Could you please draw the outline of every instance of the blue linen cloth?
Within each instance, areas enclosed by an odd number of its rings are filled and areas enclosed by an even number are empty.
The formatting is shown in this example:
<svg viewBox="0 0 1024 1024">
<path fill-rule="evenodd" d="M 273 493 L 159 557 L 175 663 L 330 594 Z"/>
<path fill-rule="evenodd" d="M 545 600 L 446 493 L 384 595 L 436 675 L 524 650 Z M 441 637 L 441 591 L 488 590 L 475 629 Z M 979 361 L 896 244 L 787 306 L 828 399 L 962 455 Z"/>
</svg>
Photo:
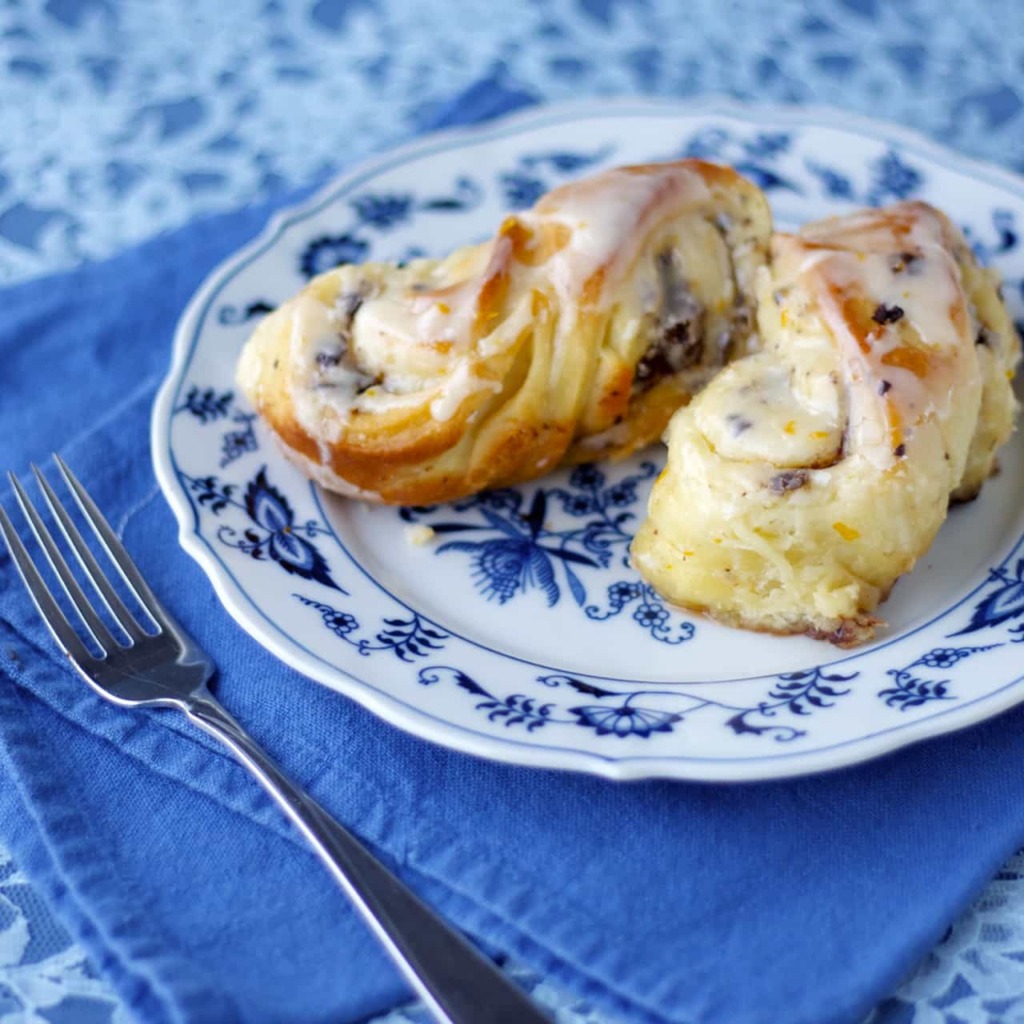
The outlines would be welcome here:
<svg viewBox="0 0 1024 1024">
<path fill-rule="evenodd" d="M 102 263 L 0 293 L 0 465 L 20 472 L 58 448 L 89 487 L 170 609 L 218 661 L 218 695 L 282 765 L 443 913 L 494 953 L 510 953 L 628 1022 L 856 1022 L 908 972 L 1024 838 L 1024 760 L 1019 753 L 1022 711 L 856 768 L 794 781 L 726 786 L 654 781 L 630 784 L 488 763 L 416 740 L 279 664 L 228 619 L 199 568 L 177 546 L 175 523 L 153 479 L 148 445 L 150 404 L 167 366 L 174 321 L 209 269 L 260 230 L 270 211 L 266 206 L 208 220 Z M 172 713 L 129 713 L 106 704 L 68 672 L 3 555 L 0 577 L 0 834 L 138 1019 L 150 1022 L 356 1021 L 397 1003 L 405 986 L 316 860 L 254 783 L 222 750 Z M 530 101 L 497 76 L 440 112 L 437 124 L 472 122 Z"/>
</svg>

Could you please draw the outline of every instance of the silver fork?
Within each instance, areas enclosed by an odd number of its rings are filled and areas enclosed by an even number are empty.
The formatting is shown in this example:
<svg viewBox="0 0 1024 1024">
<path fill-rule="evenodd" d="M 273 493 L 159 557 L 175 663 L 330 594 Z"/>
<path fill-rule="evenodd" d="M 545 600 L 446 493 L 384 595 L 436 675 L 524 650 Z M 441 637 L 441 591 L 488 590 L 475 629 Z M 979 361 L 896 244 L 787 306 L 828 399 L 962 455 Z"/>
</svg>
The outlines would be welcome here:
<svg viewBox="0 0 1024 1024">
<path fill-rule="evenodd" d="M 123 580 L 152 621 L 153 630 L 143 628 L 119 596 L 50 485 L 36 466 L 31 469 L 60 531 L 109 616 L 124 633 L 125 640 L 118 640 L 94 604 L 90 602 L 18 479 L 9 473 L 18 503 L 89 639 L 103 654 L 95 657 L 57 603 L 1 506 L 0 529 L 22 579 L 47 627 L 76 670 L 102 697 L 125 707 L 174 708 L 228 747 L 263 786 L 303 834 L 437 1019 L 448 1024 L 541 1024 L 548 1021 L 524 993 L 429 908 L 306 793 L 290 781 L 213 696 L 208 687 L 216 665 L 160 604 L 96 505 L 59 456 L 53 456 L 76 503 Z"/>
</svg>

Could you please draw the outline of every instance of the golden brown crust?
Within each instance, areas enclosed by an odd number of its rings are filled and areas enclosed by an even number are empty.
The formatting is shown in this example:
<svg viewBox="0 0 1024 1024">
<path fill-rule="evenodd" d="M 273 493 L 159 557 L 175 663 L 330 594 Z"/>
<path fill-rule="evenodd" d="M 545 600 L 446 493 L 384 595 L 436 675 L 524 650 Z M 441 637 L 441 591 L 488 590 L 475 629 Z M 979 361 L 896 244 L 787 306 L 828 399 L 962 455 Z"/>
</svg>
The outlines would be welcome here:
<svg viewBox="0 0 1024 1024">
<path fill-rule="evenodd" d="M 702 616 L 721 625 L 769 636 L 805 636 L 811 639 L 825 641 L 844 649 L 856 647 L 872 639 L 876 628 L 886 625 L 884 621 L 866 613 L 849 618 L 837 620 L 826 629 L 802 624 L 787 628 L 769 625 L 761 620 L 731 613 L 727 610 L 689 601 L 669 601 L 670 606 L 685 613 Z"/>
</svg>

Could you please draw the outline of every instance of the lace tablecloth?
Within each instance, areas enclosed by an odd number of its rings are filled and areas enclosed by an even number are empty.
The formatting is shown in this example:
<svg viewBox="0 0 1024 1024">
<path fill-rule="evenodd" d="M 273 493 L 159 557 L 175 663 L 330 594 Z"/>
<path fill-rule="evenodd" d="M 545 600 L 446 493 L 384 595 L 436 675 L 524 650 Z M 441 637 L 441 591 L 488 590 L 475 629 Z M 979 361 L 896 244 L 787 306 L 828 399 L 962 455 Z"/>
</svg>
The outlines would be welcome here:
<svg viewBox="0 0 1024 1024">
<path fill-rule="evenodd" d="M 1024 170 L 1024 24 L 1015 0 L 847 0 L 748 2 L 645 0 L 318 0 L 233 0 L 228 5 L 179 0 L 0 0 L 0 283 L 11 283 L 108 254 L 194 217 L 327 177 L 333 170 L 416 130 L 438 105 L 482 82 L 550 101 L 596 94 L 694 95 L 721 92 L 752 100 L 829 103 L 917 127 L 963 152 Z M 1018 854 L 907 982 L 872 1014 L 872 1024 L 1024 1021 L 1024 856 Z M 114 997 L 6 852 L 0 847 L 0 1022 L 116 1024 L 127 1019 Z M 597 1014 L 544 980 L 508 965 L 563 1024 L 598 1023 Z M 377 1024 L 426 1021 L 423 1010 L 406 1006 L 378 1019 Z"/>
</svg>

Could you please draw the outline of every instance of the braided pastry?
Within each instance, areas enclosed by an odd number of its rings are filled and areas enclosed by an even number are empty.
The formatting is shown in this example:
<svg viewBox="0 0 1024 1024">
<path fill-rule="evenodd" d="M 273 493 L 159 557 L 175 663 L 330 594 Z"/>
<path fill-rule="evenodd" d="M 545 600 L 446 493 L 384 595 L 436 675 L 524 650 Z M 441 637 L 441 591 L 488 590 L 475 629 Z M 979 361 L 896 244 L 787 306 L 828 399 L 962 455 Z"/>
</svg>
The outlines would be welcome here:
<svg viewBox="0 0 1024 1024">
<path fill-rule="evenodd" d="M 760 191 L 732 170 L 697 160 L 616 169 L 551 191 L 531 210 L 506 218 L 492 241 L 458 250 L 445 259 L 340 267 L 321 275 L 262 322 L 241 353 L 238 384 L 294 461 L 323 486 L 349 496 L 390 503 L 426 504 L 541 475 L 561 463 L 622 456 L 659 438 L 671 416 L 725 361 L 748 350 L 756 271 L 765 262 L 771 227 L 768 206 Z"/>
<path fill-rule="evenodd" d="M 1010 381 L 1020 353 L 1020 342 L 999 296 L 997 275 L 980 268 L 961 234 L 942 213 L 923 203 L 908 202 L 807 225 L 796 235 L 778 234 L 772 241 L 771 265 L 758 282 L 758 323 L 764 350 L 730 365 L 672 422 L 667 433 L 668 467 L 651 492 L 649 515 L 631 546 L 634 565 L 670 601 L 734 625 L 777 633 L 803 633 L 848 647 L 870 638 L 879 622 L 871 613 L 934 540 L 952 499 L 972 498 L 992 471 L 996 448 L 1011 434 L 1015 405 Z"/>
</svg>

